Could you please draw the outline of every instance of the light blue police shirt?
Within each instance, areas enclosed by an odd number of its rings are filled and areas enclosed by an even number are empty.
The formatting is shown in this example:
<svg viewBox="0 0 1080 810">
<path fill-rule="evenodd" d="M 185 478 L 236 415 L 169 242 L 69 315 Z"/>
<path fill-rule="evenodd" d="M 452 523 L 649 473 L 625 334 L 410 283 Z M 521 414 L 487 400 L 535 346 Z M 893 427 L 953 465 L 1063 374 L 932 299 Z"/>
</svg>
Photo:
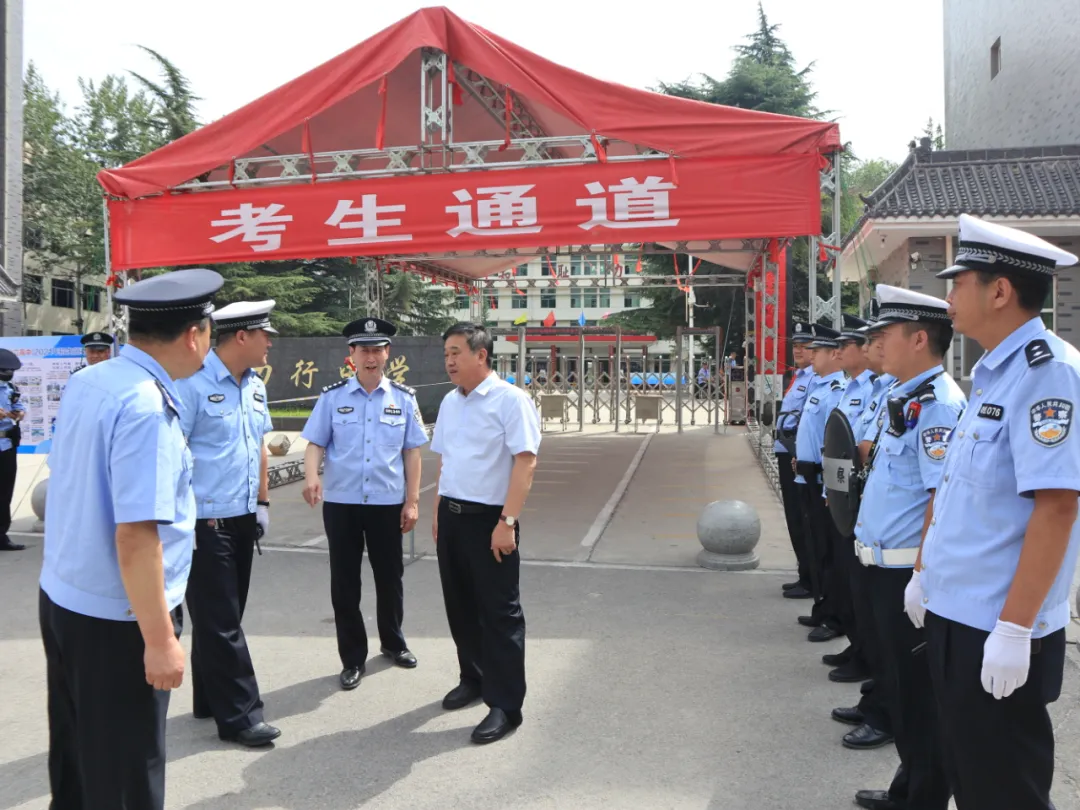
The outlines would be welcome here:
<svg viewBox="0 0 1080 810">
<path fill-rule="evenodd" d="M 1022 325 L 974 366 L 969 403 L 951 437 L 942 482 L 935 499 L 933 517 L 924 542 L 921 579 L 927 609 L 940 616 L 986 631 L 992 631 L 1004 606 L 1016 570 L 1034 503 L 1034 491 L 1046 489 L 1080 490 L 1080 437 L 1073 437 L 1076 404 L 1080 404 L 1080 352 L 1047 330 L 1038 316 Z M 1040 638 L 1063 628 L 1070 622 L 1070 588 L 1076 566 L 1080 521 L 1071 526 L 1067 554 L 1032 627 L 1032 638 Z"/>
<path fill-rule="evenodd" d="M 897 437 L 887 427 L 880 433 L 863 493 L 855 533 L 856 540 L 873 549 L 876 564 L 883 567 L 913 567 L 913 563 L 905 566 L 884 565 L 880 550 L 917 548 L 920 543 L 930 491 L 938 489 L 944 471 L 946 452 L 949 436 L 966 404 L 963 392 L 951 377 L 942 374 L 932 382 L 935 399 L 920 402 L 916 425 Z M 893 388 L 889 396 L 902 397 L 914 391 L 927 380 L 943 371 L 941 364 Z M 913 400 L 905 408 L 905 414 L 910 414 Z"/>
<path fill-rule="evenodd" d="M 325 449 L 324 474 L 324 501 L 344 504 L 399 505 L 405 503 L 407 491 L 403 451 L 420 447 L 428 441 L 413 389 L 393 382 L 385 376 L 369 395 L 353 375 L 346 380 L 324 388 L 301 434 L 302 438 Z"/>
<path fill-rule="evenodd" d="M 432 451 L 440 455 L 442 463 L 438 495 L 457 500 L 500 506 L 505 503 L 515 456 L 523 452 L 538 453 L 541 440 L 540 425 L 536 406 L 527 393 L 503 380 L 493 372 L 465 397 L 457 386 L 442 399 L 432 439 Z"/>
<path fill-rule="evenodd" d="M 853 429 L 871 402 L 873 386 L 877 376 L 873 371 L 867 369 L 854 378 L 849 378 L 840 401 L 837 406 L 845 415 Z"/>
<path fill-rule="evenodd" d="M 814 383 L 809 389 L 796 437 L 796 457 L 798 461 L 822 464 L 822 451 L 826 421 L 829 415 L 839 402 L 844 392 L 846 379 L 842 370 L 822 377 L 814 377 Z M 806 480 L 802 475 L 796 474 L 795 483 L 806 484 Z"/>
<path fill-rule="evenodd" d="M 264 435 L 272 430 L 272 421 L 268 412 L 265 385 L 253 370 L 246 370 L 240 385 L 215 352 L 210 350 L 199 373 L 175 383 L 180 397 L 181 425 L 194 459 L 194 486 L 198 519 L 227 518 L 256 513 Z"/>
<path fill-rule="evenodd" d="M 796 370 L 792 382 L 783 398 L 780 410 L 784 415 L 779 417 L 777 427 L 791 430 L 797 426 L 803 406 L 807 397 L 809 387 L 815 376 L 811 365 Z M 777 440 L 774 444 L 774 453 L 787 453 L 786 448 Z"/>
<path fill-rule="evenodd" d="M 881 374 L 874 380 L 868 405 L 853 428 L 854 435 L 857 443 L 865 441 L 873 441 L 877 436 L 877 432 L 884 419 L 881 415 L 884 413 L 885 403 L 891 394 L 891 388 L 896 382 L 896 378 L 889 374 Z"/>
<path fill-rule="evenodd" d="M 143 351 L 128 343 L 110 362 L 93 365 L 70 377 L 59 406 L 53 445 L 48 459 L 51 497 L 46 500 L 44 559 L 39 585 L 54 603 L 76 613 L 108 620 L 136 620 L 120 574 L 116 546 L 116 524 L 156 521 L 163 554 L 165 600 L 170 611 L 183 601 L 192 557 L 196 511 L 192 480 L 192 460 L 180 424 L 177 388 L 159 363 Z"/>
<path fill-rule="evenodd" d="M 25 409 L 20 400 L 20 394 L 16 385 L 12 382 L 0 382 L 0 408 L 7 411 L 25 413 Z M 13 445 L 8 435 L 9 431 L 13 430 L 16 424 L 15 420 L 9 417 L 0 418 L 0 452 L 12 449 Z"/>
</svg>

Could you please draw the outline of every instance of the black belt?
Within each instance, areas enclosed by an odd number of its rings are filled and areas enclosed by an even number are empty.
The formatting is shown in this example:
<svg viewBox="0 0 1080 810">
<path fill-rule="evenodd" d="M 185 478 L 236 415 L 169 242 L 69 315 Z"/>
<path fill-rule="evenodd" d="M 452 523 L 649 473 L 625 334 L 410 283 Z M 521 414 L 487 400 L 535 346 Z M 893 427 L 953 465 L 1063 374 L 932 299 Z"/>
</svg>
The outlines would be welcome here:
<svg viewBox="0 0 1080 810">
<path fill-rule="evenodd" d="M 814 477 L 823 471 L 822 465 L 811 462 L 796 461 L 796 473 L 805 477 Z"/>
<path fill-rule="evenodd" d="M 449 511 L 454 514 L 481 514 L 503 509 L 501 505 L 492 505 L 475 502 L 451 499 L 443 497 Z"/>
</svg>

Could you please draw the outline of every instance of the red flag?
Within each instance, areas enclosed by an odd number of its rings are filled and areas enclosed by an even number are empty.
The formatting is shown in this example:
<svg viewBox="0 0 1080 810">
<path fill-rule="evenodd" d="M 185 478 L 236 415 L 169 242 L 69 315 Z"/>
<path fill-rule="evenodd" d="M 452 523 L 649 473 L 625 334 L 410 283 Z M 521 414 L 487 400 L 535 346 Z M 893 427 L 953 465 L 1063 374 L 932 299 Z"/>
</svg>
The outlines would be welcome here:
<svg viewBox="0 0 1080 810">
<path fill-rule="evenodd" d="M 556 322 L 555 316 L 553 311 L 550 311 L 549 313 L 542 322 L 543 326 L 548 327 L 553 327 Z"/>
</svg>

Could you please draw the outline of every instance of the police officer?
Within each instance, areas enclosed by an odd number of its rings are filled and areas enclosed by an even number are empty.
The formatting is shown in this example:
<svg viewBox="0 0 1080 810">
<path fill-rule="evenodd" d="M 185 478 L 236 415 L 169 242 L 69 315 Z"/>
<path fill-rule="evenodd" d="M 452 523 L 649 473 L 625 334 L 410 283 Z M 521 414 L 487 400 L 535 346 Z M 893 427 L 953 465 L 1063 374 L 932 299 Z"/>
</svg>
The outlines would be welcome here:
<svg viewBox="0 0 1080 810">
<path fill-rule="evenodd" d="M 331 598 L 335 616 L 338 650 L 343 669 L 339 678 L 343 690 L 358 687 L 368 654 L 368 640 L 360 607 L 362 558 L 366 546 L 375 583 L 378 627 L 382 653 L 400 667 L 411 668 L 418 664 L 403 638 L 403 534 L 409 532 L 417 522 L 421 468 L 420 447 L 428 441 L 413 389 L 383 376 L 396 326 L 384 320 L 372 317 L 352 321 L 344 329 L 356 375 L 324 388 L 301 435 L 309 443 L 305 453 L 305 501 L 313 507 L 323 500 L 323 518 L 330 551 Z M 325 453 L 325 490 L 317 471 Z"/>
<path fill-rule="evenodd" d="M 219 738 L 249 746 L 265 745 L 280 735 L 279 730 L 263 721 L 263 705 L 241 622 L 248 596 L 254 550 L 258 537 L 269 525 L 268 454 L 262 437 L 272 429 L 263 382 L 252 369 L 265 364 L 274 331 L 269 317 L 275 301 L 233 303 L 211 314 L 217 330 L 217 348 L 209 352 L 200 372 L 176 384 L 181 400 L 181 424 L 194 459 L 194 488 L 197 506 L 196 543 L 186 597 L 192 624 L 191 677 L 195 718 L 215 718 Z"/>
<path fill-rule="evenodd" d="M 833 545 L 834 526 L 824 500 L 821 477 L 822 465 L 822 448 L 826 419 L 843 395 L 846 379 L 839 361 L 838 331 L 820 324 L 811 324 L 813 340 L 809 345 L 815 378 L 809 390 L 796 436 L 796 483 L 805 485 L 803 496 L 804 522 L 806 526 L 812 577 L 815 581 L 815 602 L 811 615 L 798 617 L 799 624 L 813 628 L 808 635 L 808 640 L 815 642 L 827 641 L 844 634 L 848 628 L 843 627 L 829 582 Z"/>
<path fill-rule="evenodd" d="M 541 435 L 537 409 L 526 392 L 500 379 L 492 370 L 493 339 L 480 324 L 458 323 L 443 335 L 447 373 L 455 386 L 442 400 L 432 440 L 432 450 L 441 456 L 433 526 L 447 617 L 458 655 L 461 682 L 443 700 L 444 709 L 461 709 L 481 697 L 490 710 L 471 734 L 475 743 L 493 743 L 522 723 L 521 710 L 526 690 L 525 665 L 525 622 L 519 598 L 520 517 L 531 486 Z"/>
<path fill-rule="evenodd" d="M 796 485 L 793 465 L 797 429 L 810 382 L 815 375 L 810 365 L 811 356 L 805 347 L 812 339 L 810 323 L 793 322 L 791 339 L 793 362 L 796 370 L 785 394 L 777 418 L 777 429 L 774 447 L 788 532 L 797 563 L 798 580 L 782 585 L 784 598 L 801 599 L 812 597 L 811 582 L 798 484 Z"/>
<path fill-rule="evenodd" d="M 85 363 L 74 370 L 73 373 L 109 359 L 112 353 L 112 348 L 115 342 L 113 336 L 103 332 L 95 332 L 84 335 L 80 342 L 84 349 Z"/>
<path fill-rule="evenodd" d="M 179 643 L 180 611 L 192 558 L 195 517 L 191 456 L 182 433 L 175 381 L 198 372 L 209 348 L 212 298 L 224 281 L 218 273 L 192 268 L 152 277 L 117 291 L 115 302 L 128 306 L 130 340 L 113 363 L 94 366 L 71 378 L 58 408 L 56 437 L 49 458 L 51 495 L 47 498 L 39 612 L 47 667 L 51 805 L 58 808 L 163 808 L 165 783 L 165 724 L 170 692 L 184 680 L 184 653 Z"/>
<path fill-rule="evenodd" d="M 1080 394 L 1080 352 L 1047 329 L 1040 314 L 1050 295 L 1056 268 L 1076 264 L 1077 257 L 1024 232 L 961 215 L 956 263 L 937 275 L 953 280 L 948 299 L 955 329 L 987 350 L 973 369 L 970 402 L 951 435 L 942 476 L 920 557 L 905 593 L 905 607 L 917 627 L 925 622 L 927 650 L 952 788 L 958 810 L 1014 810 L 1052 807 L 1049 794 L 1055 766 L 1053 726 L 1046 706 L 1058 698 L 1062 686 L 1066 626 L 1070 621 L 1070 589 L 1080 545 L 1076 520 L 1080 475 L 1080 445 L 1072 430 Z M 935 437 L 920 433 L 920 442 L 933 442 Z"/>
<path fill-rule="evenodd" d="M 912 653 L 922 645 L 924 635 L 898 610 L 916 558 L 934 493 L 942 482 L 948 438 L 967 402 L 962 392 L 941 365 L 954 333 L 945 301 L 923 294 L 886 285 L 878 285 L 881 339 L 885 369 L 898 379 L 884 408 L 883 428 L 875 438 L 856 528 L 856 552 L 866 586 L 872 631 L 879 642 L 880 660 L 875 660 L 874 680 L 883 686 L 901 764 L 888 790 L 866 790 L 856 793 L 856 803 L 872 810 L 913 807 L 928 810 L 948 810 L 950 792 L 944 769 L 927 657 L 923 652 Z"/>
<path fill-rule="evenodd" d="M 26 413 L 21 401 L 19 389 L 13 381 L 13 374 L 22 366 L 19 358 L 9 350 L 0 348 L 0 551 L 16 551 L 25 549 L 25 545 L 12 542 L 8 535 L 11 524 L 11 505 L 18 467 L 17 449 L 21 436 L 20 423 Z"/>
</svg>

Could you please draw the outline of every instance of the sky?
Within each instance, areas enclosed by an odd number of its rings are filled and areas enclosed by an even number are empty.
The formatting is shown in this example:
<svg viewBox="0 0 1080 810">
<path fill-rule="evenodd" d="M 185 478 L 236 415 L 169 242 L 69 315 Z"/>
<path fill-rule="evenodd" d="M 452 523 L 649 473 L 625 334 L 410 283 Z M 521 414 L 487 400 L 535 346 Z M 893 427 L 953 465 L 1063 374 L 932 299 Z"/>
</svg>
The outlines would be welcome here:
<svg viewBox="0 0 1080 810">
<path fill-rule="evenodd" d="M 72 107 L 79 103 L 78 77 L 94 79 L 131 70 L 153 77 L 154 65 L 136 45 L 145 45 L 165 55 L 187 75 L 200 101 L 198 111 L 204 123 L 219 118 L 360 42 L 423 5 L 410 2 L 371 3 L 352 0 L 187 0 L 179 5 L 135 0 L 26 0 L 23 58 L 34 63 L 48 85 Z M 844 141 L 850 141 L 857 157 L 903 161 L 909 141 L 922 133 L 928 118 L 943 121 L 942 0 L 832 0 L 821 5 L 800 0 L 764 0 L 764 10 L 792 51 L 799 68 L 813 62 L 812 78 L 819 109 L 833 111 Z M 481 0 L 449 0 L 444 4 L 458 15 L 555 62 L 602 79 L 644 89 L 705 73 L 722 80 L 734 55 L 731 48 L 757 27 L 757 0 L 666 0 L 660 3 L 629 0 L 617 3 L 550 0 L 540 3 Z"/>
</svg>

